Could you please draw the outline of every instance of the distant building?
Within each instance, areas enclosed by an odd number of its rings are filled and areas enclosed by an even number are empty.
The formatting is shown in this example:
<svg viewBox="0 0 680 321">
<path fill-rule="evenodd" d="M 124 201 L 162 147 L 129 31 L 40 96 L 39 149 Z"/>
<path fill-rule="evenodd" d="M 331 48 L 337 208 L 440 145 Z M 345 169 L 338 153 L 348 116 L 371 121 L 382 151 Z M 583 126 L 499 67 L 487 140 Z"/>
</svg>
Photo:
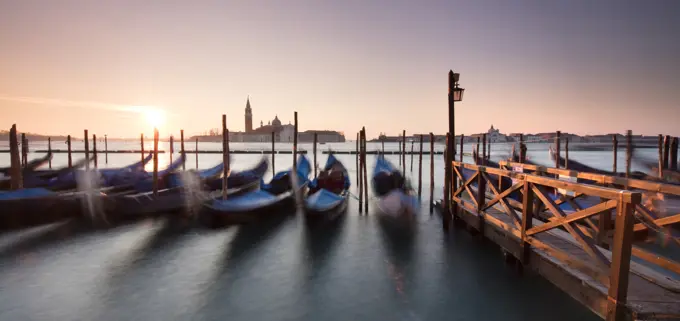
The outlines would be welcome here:
<svg viewBox="0 0 680 321">
<path fill-rule="evenodd" d="M 272 133 L 274 133 L 274 142 L 294 142 L 295 128 L 290 122 L 284 126 L 277 116 L 265 126 L 261 120 L 259 128 L 253 128 L 252 121 L 253 114 L 251 105 L 248 96 L 245 111 L 245 132 L 230 132 L 230 141 L 235 142 L 272 142 Z M 312 142 L 314 133 L 317 133 L 318 143 L 335 142 L 344 142 L 345 138 L 343 134 L 335 131 L 320 130 L 316 131 L 309 131 L 298 133 L 298 138 L 299 142 Z"/>
</svg>

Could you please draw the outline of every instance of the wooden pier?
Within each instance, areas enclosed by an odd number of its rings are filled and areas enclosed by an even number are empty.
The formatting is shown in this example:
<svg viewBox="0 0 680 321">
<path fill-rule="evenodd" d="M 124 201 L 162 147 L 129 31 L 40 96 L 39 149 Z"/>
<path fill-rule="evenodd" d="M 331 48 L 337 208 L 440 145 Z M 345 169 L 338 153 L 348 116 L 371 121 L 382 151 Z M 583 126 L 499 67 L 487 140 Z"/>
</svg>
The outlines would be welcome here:
<svg viewBox="0 0 680 321">
<path fill-rule="evenodd" d="M 552 178 L 452 161 L 453 174 L 461 183 L 451 194 L 451 212 L 446 215 L 445 204 L 438 203 L 438 209 L 444 216 L 451 215 L 456 225 L 467 225 L 469 229 L 498 244 L 509 256 L 517 259 L 520 269 L 527 268 L 534 270 L 600 316 L 608 320 L 637 320 L 680 319 L 680 281 L 660 271 L 680 272 L 680 263 L 653 254 L 640 252 L 633 244 L 633 233 L 640 223 L 634 214 L 641 208 L 642 193 L 626 190 L 565 181 Z M 607 232 L 610 250 L 596 243 L 597 227 L 587 224 L 586 219 L 614 211 L 614 225 Z M 580 196 L 598 197 L 601 201 L 592 207 L 575 209 L 567 212 L 560 208 L 560 204 L 567 203 Z M 563 197 L 555 201 L 550 194 L 558 188 L 576 195 L 567 200 Z M 505 189 L 498 187 L 500 177 L 513 179 L 513 185 Z M 633 255 L 647 260 L 646 265 L 630 260 Z M 521 196 L 521 201 L 511 198 L 512 194 Z M 583 173 L 571 173 L 577 175 L 592 177 Z M 626 183 L 621 180 L 611 183 Z M 545 172 L 546 168 L 535 168 Z M 567 170 L 551 169 L 555 172 Z M 550 218 L 544 221 L 539 217 Z"/>
</svg>

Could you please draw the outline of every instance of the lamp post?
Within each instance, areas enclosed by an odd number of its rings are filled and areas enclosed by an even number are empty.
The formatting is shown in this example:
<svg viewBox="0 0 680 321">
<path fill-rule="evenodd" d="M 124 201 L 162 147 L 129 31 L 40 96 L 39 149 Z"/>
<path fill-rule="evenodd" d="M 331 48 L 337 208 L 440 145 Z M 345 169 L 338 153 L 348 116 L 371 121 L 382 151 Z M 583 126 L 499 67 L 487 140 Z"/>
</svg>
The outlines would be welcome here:
<svg viewBox="0 0 680 321">
<path fill-rule="evenodd" d="M 452 175 L 452 162 L 455 158 L 456 149 L 455 148 L 455 117 L 454 108 L 455 102 L 462 101 L 464 89 L 459 86 L 459 82 L 460 74 L 450 70 L 448 77 L 449 84 L 448 103 L 449 129 L 448 127 L 449 137 L 447 144 L 447 148 L 445 170 L 445 177 L 446 183 L 445 190 L 446 194 L 445 201 L 446 207 L 443 222 L 443 226 L 445 230 L 448 230 L 451 216 L 456 217 L 457 206 L 452 206 L 451 193 L 453 191 L 456 184 L 456 179 L 454 175 Z"/>
</svg>

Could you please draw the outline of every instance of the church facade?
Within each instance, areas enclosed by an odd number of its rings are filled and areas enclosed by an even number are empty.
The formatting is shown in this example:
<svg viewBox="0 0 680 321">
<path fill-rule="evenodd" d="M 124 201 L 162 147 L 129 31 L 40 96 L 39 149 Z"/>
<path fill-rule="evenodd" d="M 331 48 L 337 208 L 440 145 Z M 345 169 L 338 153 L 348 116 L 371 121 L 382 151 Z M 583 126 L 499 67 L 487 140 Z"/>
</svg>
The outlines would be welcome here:
<svg viewBox="0 0 680 321">
<path fill-rule="evenodd" d="M 266 125 L 261 121 L 259 128 L 253 128 L 253 114 L 251 105 L 248 96 L 245 111 L 245 132 L 230 132 L 230 141 L 235 142 L 272 142 L 272 133 L 274 133 L 273 138 L 275 142 L 291 143 L 294 141 L 295 131 L 294 125 L 290 123 L 284 124 L 279 120 L 278 115 Z M 298 135 L 299 142 L 313 142 L 313 133 L 317 132 L 317 136 L 320 143 L 331 142 L 345 142 L 344 135 L 336 131 L 325 131 L 313 131 L 299 132 Z"/>
</svg>

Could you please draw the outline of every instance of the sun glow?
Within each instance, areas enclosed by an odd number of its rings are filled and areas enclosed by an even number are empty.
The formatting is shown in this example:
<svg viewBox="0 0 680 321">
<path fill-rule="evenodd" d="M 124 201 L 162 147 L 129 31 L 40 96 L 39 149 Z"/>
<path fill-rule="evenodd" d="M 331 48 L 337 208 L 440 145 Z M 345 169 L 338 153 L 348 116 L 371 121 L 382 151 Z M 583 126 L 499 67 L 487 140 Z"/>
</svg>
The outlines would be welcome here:
<svg viewBox="0 0 680 321">
<path fill-rule="evenodd" d="M 157 128 L 164 124 L 166 119 L 166 115 L 164 110 L 158 108 L 152 107 L 139 107 L 140 111 L 145 117 L 148 124 L 153 127 Z"/>
</svg>

